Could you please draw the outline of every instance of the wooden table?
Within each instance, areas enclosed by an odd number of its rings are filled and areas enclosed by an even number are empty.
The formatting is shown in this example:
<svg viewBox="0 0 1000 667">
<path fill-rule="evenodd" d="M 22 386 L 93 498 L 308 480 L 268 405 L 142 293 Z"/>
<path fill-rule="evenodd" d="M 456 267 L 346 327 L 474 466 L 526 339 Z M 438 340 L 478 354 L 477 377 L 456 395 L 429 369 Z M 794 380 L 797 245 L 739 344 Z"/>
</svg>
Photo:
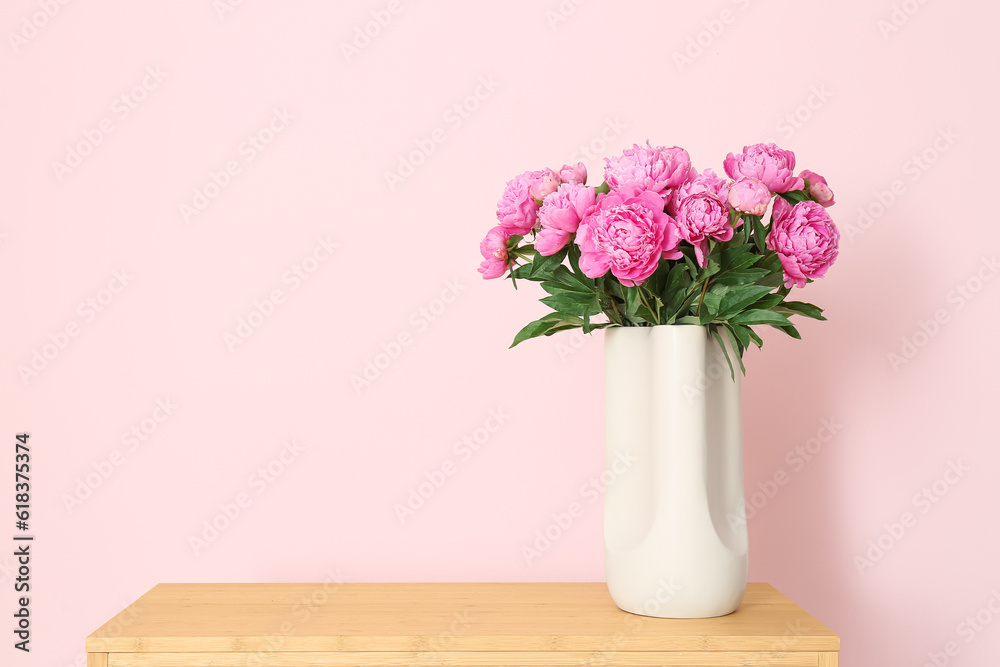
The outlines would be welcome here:
<svg viewBox="0 0 1000 667">
<path fill-rule="evenodd" d="M 546 667 L 619 665 L 624 667 L 761 665 L 789 667 L 837 667 L 840 638 L 767 583 L 751 583 L 739 611 L 721 618 L 689 620 L 660 619 L 629 614 L 614 606 L 604 583 L 330 583 L 322 584 L 159 584 L 87 638 L 88 667 L 363 667 L 367 666 Z"/>
</svg>

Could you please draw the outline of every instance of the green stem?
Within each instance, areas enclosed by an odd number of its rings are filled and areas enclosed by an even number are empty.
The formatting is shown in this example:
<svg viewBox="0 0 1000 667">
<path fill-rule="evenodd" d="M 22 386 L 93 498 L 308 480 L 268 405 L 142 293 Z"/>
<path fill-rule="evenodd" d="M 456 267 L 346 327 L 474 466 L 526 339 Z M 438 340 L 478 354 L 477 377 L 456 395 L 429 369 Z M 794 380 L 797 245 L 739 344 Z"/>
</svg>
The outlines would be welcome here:
<svg viewBox="0 0 1000 667">
<path fill-rule="evenodd" d="M 620 313 L 617 308 L 613 295 L 608 294 L 610 295 L 612 306 L 616 316 L 619 325 L 624 325 L 624 321 Z"/>
<path fill-rule="evenodd" d="M 658 326 L 660 323 L 660 318 L 658 309 L 654 311 L 650 305 L 645 295 L 644 290 L 639 286 L 635 286 L 639 291 L 640 298 L 649 311 L 654 314 L 655 322 Z"/>
<path fill-rule="evenodd" d="M 700 309 L 703 303 L 704 298 L 707 291 L 708 284 L 711 278 L 706 278 L 696 311 L 695 316 L 700 315 Z"/>
<path fill-rule="evenodd" d="M 619 311 L 618 311 L 614 296 L 610 292 L 607 288 L 606 283 L 602 277 L 601 282 L 603 291 L 607 294 L 611 302 L 612 306 L 614 312 L 616 317 L 610 319 L 617 320 L 618 325 L 624 325 L 624 321 Z"/>
</svg>

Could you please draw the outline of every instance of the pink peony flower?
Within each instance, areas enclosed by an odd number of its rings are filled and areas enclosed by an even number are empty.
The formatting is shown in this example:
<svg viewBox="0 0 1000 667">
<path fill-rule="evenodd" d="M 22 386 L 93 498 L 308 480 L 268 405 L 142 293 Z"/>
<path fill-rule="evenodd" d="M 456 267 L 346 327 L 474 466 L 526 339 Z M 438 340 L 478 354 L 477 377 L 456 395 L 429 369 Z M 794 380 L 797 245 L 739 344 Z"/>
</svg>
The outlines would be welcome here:
<svg viewBox="0 0 1000 667">
<path fill-rule="evenodd" d="M 779 196 L 775 201 L 772 211 L 772 228 L 766 240 L 767 247 L 779 255 L 787 286 L 805 287 L 807 280 L 821 278 L 837 258 L 840 235 L 839 231 L 827 212 L 819 203 L 812 201 L 799 202 L 794 207 Z"/>
<path fill-rule="evenodd" d="M 706 169 L 700 174 L 691 166 L 687 180 L 674 190 L 667 205 L 667 210 L 672 216 L 676 216 L 683 201 L 686 197 L 703 192 L 714 195 L 724 202 L 727 198 L 730 187 L 728 181 L 717 176 L 712 169 Z"/>
<path fill-rule="evenodd" d="M 686 197 L 681 205 L 677 221 L 680 237 L 694 246 L 698 264 L 703 267 L 707 266 L 708 244 L 709 237 L 718 241 L 728 241 L 734 236 L 734 228 L 729 222 L 728 208 L 724 201 L 712 194 L 704 192 Z"/>
<path fill-rule="evenodd" d="M 535 249 L 543 256 L 553 255 L 563 248 L 577 230 L 580 223 L 594 205 L 596 200 L 595 189 L 581 184 L 563 183 L 557 190 L 546 197 L 538 215 L 541 228 L 535 239 Z"/>
<path fill-rule="evenodd" d="M 645 191 L 625 199 L 617 193 L 608 193 L 579 225 L 577 237 L 581 252 L 580 268 L 590 279 L 605 275 L 610 270 L 625 286 L 634 286 L 646 280 L 656 269 L 661 258 L 676 259 L 682 256 L 678 249 L 679 241 L 676 222 L 663 211 L 662 196 L 650 191 Z"/>
<path fill-rule="evenodd" d="M 532 197 L 530 191 L 533 180 L 543 172 L 526 171 L 507 182 L 506 187 L 497 205 L 497 217 L 501 226 L 513 234 L 524 235 L 536 225 L 539 206 Z"/>
<path fill-rule="evenodd" d="M 767 186 L 757 178 L 747 177 L 734 182 L 729 191 L 728 201 L 734 209 L 740 212 L 755 216 L 762 216 L 766 211 L 772 195 Z"/>
<path fill-rule="evenodd" d="M 824 177 L 809 170 L 803 170 L 798 177 L 809 180 L 809 192 L 812 197 L 825 208 L 831 206 L 835 203 L 834 198 L 834 194 Z"/>
<path fill-rule="evenodd" d="M 563 183 L 581 184 L 585 184 L 587 179 L 587 171 L 586 166 L 581 162 L 578 162 L 575 166 L 565 165 L 561 168 L 559 174 L 560 178 Z"/>
<path fill-rule="evenodd" d="M 660 195 L 665 204 L 670 197 L 670 189 L 682 184 L 687 177 L 690 167 L 690 157 L 684 149 L 678 147 L 666 148 L 661 146 L 652 147 L 647 140 L 647 146 L 643 147 L 636 144 L 630 149 L 626 149 L 620 157 L 606 158 L 605 179 L 612 192 L 616 192 L 627 198 L 642 191 L 649 191 Z"/>
<path fill-rule="evenodd" d="M 533 199 L 537 201 L 543 201 L 546 196 L 555 191 L 561 182 L 560 175 L 550 169 L 545 169 L 533 173 L 529 192 Z"/>
<path fill-rule="evenodd" d="M 731 179 L 738 180 L 747 177 L 755 178 L 763 182 L 771 192 L 778 193 L 801 189 L 804 185 L 802 178 L 794 177 L 795 157 L 793 152 L 782 149 L 773 143 L 745 146 L 741 155 L 735 156 L 730 152 L 724 162 L 724 169 Z"/>
<path fill-rule="evenodd" d="M 507 244 L 511 234 L 505 227 L 497 226 L 490 230 L 480 245 L 480 251 L 485 260 L 480 264 L 479 272 L 483 274 L 483 279 L 491 279 L 500 277 L 505 273 L 509 263 L 508 259 Z"/>
</svg>

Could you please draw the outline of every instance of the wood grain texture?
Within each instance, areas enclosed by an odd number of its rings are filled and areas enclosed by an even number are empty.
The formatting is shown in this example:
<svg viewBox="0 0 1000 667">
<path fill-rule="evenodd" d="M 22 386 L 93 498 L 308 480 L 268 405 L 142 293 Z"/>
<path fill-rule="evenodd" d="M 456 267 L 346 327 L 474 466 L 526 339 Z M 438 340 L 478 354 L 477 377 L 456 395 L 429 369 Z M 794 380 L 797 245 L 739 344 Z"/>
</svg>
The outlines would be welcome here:
<svg viewBox="0 0 1000 667">
<path fill-rule="evenodd" d="M 839 667 L 839 653 L 829 652 L 818 654 L 819 660 L 819 667 Z"/>
<path fill-rule="evenodd" d="M 333 583 L 329 584 L 160 584 L 87 638 L 87 651 L 122 653 L 209 653 L 376 652 L 372 659 L 392 659 L 392 653 L 436 655 L 440 662 L 442 654 L 457 652 L 547 652 L 549 656 L 542 664 L 556 664 L 554 652 L 600 653 L 621 655 L 632 652 L 768 652 L 772 654 L 839 651 L 839 637 L 768 584 L 750 584 L 741 608 L 731 615 L 712 619 L 661 619 L 632 615 L 615 607 L 604 583 Z M 483 665 L 511 663 L 506 655 L 499 661 L 473 663 Z M 120 665 L 121 656 L 112 656 L 111 666 Z"/>
<path fill-rule="evenodd" d="M 87 667 L 108 667 L 109 657 L 107 653 L 87 653 Z"/>
<path fill-rule="evenodd" d="M 818 653 L 805 652 L 777 654 L 756 652 L 681 652 L 619 653 L 613 656 L 602 656 L 591 653 L 551 653 L 518 652 L 501 655 L 483 652 L 433 655 L 414 653 L 326 653 L 304 652 L 276 653 L 128 653 L 112 654 L 108 667 L 261 667 L 349 667 L 368 664 L 373 667 L 432 666 L 517 667 L 578 667 L 620 665 L 627 667 L 683 666 L 688 667 L 755 667 L 819 667 Z"/>
</svg>

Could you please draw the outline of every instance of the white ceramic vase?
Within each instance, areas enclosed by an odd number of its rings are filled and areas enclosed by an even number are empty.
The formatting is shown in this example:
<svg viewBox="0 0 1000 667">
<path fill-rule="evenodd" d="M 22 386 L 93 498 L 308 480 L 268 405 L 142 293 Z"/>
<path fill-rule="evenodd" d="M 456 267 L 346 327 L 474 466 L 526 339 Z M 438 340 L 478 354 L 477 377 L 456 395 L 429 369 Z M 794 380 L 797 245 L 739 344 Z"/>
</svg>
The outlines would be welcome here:
<svg viewBox="0 0 1000 667">
<path fill-rule="evenodd" d="M 748 535 L 745 521 L 742 459 L 740 370 L 734 382 L 722 350 L 705 326 L 665 325 L 649 327 L 615 327 L 605 330 L 606 475 L 609 482 L 605 495 L 604 529 L 606 578 L 611 597 L 621 609 L 636 614 L 667 618 L 704 618 L 724 615 L 737 610 L 746 589 L 748 566 Z"/>
</svg>

